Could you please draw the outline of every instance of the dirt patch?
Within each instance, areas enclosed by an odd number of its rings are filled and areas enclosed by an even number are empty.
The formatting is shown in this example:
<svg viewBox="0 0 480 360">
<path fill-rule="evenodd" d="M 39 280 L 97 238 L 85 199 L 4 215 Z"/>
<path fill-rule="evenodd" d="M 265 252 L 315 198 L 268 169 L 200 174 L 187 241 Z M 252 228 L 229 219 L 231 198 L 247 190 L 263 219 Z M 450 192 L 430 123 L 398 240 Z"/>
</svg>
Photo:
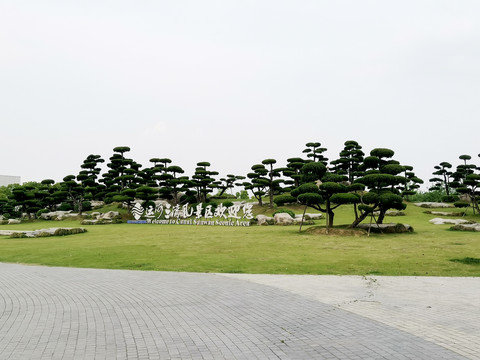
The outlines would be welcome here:
<svg viewBox="0 0 480 360">
<path fill-rule="evenodd" d="M 365 236 L 367 235 L 367 231 L 362 229 L 344 228 L 332 228 L 328 229 L 328 233 L 327 234 L 327 229 L 324 227 L 314 226 L 316 227 L 311 227 L 306 230 L 305 233 L 317 235 L 341 236 Z"/>
</svg>

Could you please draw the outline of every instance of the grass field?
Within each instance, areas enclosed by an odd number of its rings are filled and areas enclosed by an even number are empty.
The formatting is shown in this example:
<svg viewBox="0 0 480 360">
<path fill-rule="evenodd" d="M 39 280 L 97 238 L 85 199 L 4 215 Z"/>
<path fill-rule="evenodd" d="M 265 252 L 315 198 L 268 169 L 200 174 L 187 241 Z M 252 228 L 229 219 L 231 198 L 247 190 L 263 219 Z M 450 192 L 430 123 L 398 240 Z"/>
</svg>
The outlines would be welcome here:
<svg viewBox="0 0 480 360">
<path fill-rule="evenodd" d="M 0 235 L 0 262 L 6 262 L 75 267 L 201 272 L 294 274 L 391 275 L 442 276 L 480 276 L 480 233 L 451 231 L 449 225 L 431 225 L 428 220 L 437 216 L 425 214 L 423 209 L 410 204 L 406 210 L 407 216 L 397 217 L 387 217 L 385 222 L 400 222 L 412 225 L 416 232 L 405 234 L 392 234 L 352 235 L 344 236 L 315 234 L 308 226 L 300 234 L 297 226 L 212 227 L 208 226 L 127 224 L 87 226 L 88 233 L 62 237 L 13 239 Z M 2 225 L 0 229 L 19 229 L 26 230 L 50 227 L 79 227 L 79 221 L 39 221 L 17 225 Z M 347 206 L 337 209 L 335 221 L 336 226 L 346 225 L 352 221 L 352 209 Z M 479 221 L 478 217 L 468 216 L 465 218 Z M 294 208 L 295 212 L 300 213 L 301 208 Z M 318 226 L 324 225 L 324 221 L 319 221 Z"/>
</svg>

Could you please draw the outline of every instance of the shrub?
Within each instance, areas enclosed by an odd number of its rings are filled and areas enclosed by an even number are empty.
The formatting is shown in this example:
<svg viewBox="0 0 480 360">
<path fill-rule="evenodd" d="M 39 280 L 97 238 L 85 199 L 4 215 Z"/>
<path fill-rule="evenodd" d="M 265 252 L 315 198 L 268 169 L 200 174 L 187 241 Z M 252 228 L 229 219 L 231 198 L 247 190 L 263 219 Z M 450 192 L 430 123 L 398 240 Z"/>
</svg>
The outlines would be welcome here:
<svg viewBox="0 0 480 360">
<path fill-rule="evenodd" d="M 283 195 L 280 195 L 276 197 L 275 196 L 274 203 L 278 206 L 282 206 L 286 204 L 296 203 L 296 198 L 291 195 L 287 194 Z"/>
<path fill-rule="evenodd" d="M 91 211 L 93 207 L 92 206 L 91 202 L 89 201 L 86 201 L 82 202 L 82 211 Z"/>
<path fill-rule="evenodd" d="M 226 201 L 222 203 L 223 205 L 224 206 L 228 208 L 229 207 L 233 206 L 235 204 L 231 201 Z"/>
<path fill-rule="evenodd" d="M 442 202 L 444 197 L 446 196 L 444 191 L 443 191 L 433 190 L 435 191 L 421 192 L 420 192 L 414 195 L 410 196 L 409 200 L 413 202 Z"/>
<path fill-rule="evenodd" d="M 241 191 L 236 193 L 236 198 L 242 200 L 247 200 L 249 199 L 248 192 L 245 190 L 241 190 Z"/>
<path fill-rule="evenodd" d="M 58 208 L 59 211 L 69 211 L 73 210 L 73 206 L 69 203 L 62 203 Z"/>
<path fill-rule="evenodd" d="M 292 211 L 288 209 L 279 209 L 277 210 L 271 215 L 274 216 L 279 213 L 285 213 L 289 214 L 292 218 L 295 218 L 295 213 Z"/>
<path fill-rule="evenodd" d="M 442 197 L 442 200 L 443 202 L 452 203 L 456 201 L 458 201 L 458 196 L 452 195 L 446 195 Z"/>
<path fill-rule="evenodd" d="M 465 208 L 470 206 L 470 203 L 461 201 L 456 201 L 458 202 L 454 202 L 454 206 L 457 208 Z"/>
<path fill-rule="evenodd" d="M 36 214 L 36 217 L 39 218 L 41 217 L 41 214 L 51 212 L 47 209 L 40 209 L 42 210 L 38 210 Z"/>
</svg>

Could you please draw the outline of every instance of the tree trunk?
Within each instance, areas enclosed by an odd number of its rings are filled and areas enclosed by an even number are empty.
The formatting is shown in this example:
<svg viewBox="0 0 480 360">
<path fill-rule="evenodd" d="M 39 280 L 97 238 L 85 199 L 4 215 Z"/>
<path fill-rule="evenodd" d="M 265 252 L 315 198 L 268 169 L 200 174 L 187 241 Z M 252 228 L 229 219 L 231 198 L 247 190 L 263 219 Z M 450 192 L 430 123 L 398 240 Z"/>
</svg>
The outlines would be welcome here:
<svg viewBox="0 0 480 360">
<path fill-rule="evenodd" d="M 307 204 L 304 209 L 304 211 L 302 217 L 301 223 L 300 226 L 299 231 L 300 233 L 303 225 L 305 215 L 307 208 Z"/>
<path fill-rule="evenodd" d="M 368 212 L 363 212 L 350 226 L 352 228 L 354 228 L 358 226 L 362 221 L 366 219 L 369 214 Z"/>
<path fill-rule="evenodd" d="M 380 212 L 377 220 L 377 224 L 383 224 L 383 222 L 386 212 L 382 207 L 379 211 Z"/>
</svg>

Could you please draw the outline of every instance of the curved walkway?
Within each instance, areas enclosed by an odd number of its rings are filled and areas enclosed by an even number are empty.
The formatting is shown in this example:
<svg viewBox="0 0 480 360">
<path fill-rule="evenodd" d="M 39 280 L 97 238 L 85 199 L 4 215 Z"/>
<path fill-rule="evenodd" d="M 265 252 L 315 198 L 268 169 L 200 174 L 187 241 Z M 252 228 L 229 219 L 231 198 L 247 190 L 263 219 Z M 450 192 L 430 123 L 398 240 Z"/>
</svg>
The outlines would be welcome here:
<svg viewBox="0 0 480 360">
<path fill-rule="evenodd" d="M 175 273 L 40 267 L 0 263 L 0 359 L 468 359 L 479 358 L 480 350 L 480 279 L 353 277 Z"/>
</svg>

